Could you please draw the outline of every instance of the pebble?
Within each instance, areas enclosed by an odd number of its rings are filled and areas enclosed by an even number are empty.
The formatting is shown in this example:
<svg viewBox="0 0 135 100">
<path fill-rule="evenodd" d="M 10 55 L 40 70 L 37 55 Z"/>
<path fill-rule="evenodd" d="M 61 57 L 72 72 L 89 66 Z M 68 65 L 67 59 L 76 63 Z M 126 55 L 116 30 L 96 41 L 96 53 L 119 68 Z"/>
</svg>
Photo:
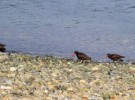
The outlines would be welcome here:
<svg viewBox="0 0 135 100">
<path fill-rule="evenodd" d="M 67 91 L 73 91 L 73 89 L 74 88 L 71 87 L 67 88 Z"/>
<path fill-rule="evenodd" d="M 80 84 L 83 84 L 87 82 L 84 80 L 80 80 Z"/>
<path fill-rule="evenodd" d="M 53 78 L 54 77 L 58 76 L 56 73 L 52 73 Z"/>
<path fill-rule="evenodd" d="M 40 61 L 36 59 L 36 58 L 29 55 L 21 54 L 17 54 L 15 55 L 8 55 L 7 60 L 6 58 L 6 63 L 1 61 L 0 64 L 0 99 L 9 94 L 9 93 L 13 93 L 14 97 L 16 97 L 12 99 L 19 100 L 17 99 L 23 100 L 24 96 L 26 99 L 24 100 L 29 100 L 30 98 L 34 100 L 57 100 L 104 100 L 109 100 L 110 98 L 113 100 L 125 100 L 124 98 L 131 98 L 129 99 L 125 99 L 128 100 L 134 100 L 135 98 L 135 92 L 134 85 L 135 81 L 133 76 L 131 75 L 134 75 L 135 65 L 119 64 L 118 62 L 116 68 L 114 68 L 114 63 L 97 63 L 99 62 L 81 63 L 74 62 L 72 61 L 62 60 L 64 63 L 61 63 L 61 60 L 57 58 L 51 57 L 43 60 L 39 57 L 41 60 Z M 110 71 L 112 69 L 113 73 L 110 78 L 109 74 L 108 76 L 108 71 Z"/>
<path fill-rule="evenodd" d="M 99 68 L 97 67 L 93 67 L 92 70 L 94 72 L 99 70 Z"/>
<path fill-rule="evenodd" d="M 1 86 L 0 88 L 6 90 L 13 89 L 9 86 Z"/>
<path fill-rule="evenodd" d="M 135 71 L 135 67 L 129 67 L 130 70 Z"/>
<path fill-rule="evenodd" d="M 12 85 L 12 81 L 10 80 L 6 80 L 6 83 L 4 84 Z"/>
<path fill-rule="evenodd" d="M 12 71 L 12 72 L 17 70 L 17 68 L 13 67 L 12 68 L 11 66 L 10 71 Z"/>
</svg>

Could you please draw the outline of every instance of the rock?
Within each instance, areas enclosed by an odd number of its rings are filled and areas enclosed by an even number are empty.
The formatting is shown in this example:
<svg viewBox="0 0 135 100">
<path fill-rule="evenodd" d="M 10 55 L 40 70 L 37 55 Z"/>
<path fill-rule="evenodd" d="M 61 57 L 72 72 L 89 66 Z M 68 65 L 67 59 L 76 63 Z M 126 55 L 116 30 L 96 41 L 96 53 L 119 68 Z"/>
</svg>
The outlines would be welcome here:
<svg viewBox="0 0 135 100">
<path fill-rule="evenodd" d="M 10 78 L 15 77 L 15 76 L 14 72 L 13 74 L 7 74 L 7 77 Z"/>
<path fill-rule="evenodd" d="M 10 80 L 6 80 L 6 83 L 4 84 L 12 85 L 12 81 Z"/>
<path fill-rule="evenodd" d="M 74 70 L 70 69 L 67 71 L 71 72 Z"/>
<path fill-rule="evenodd" d="M 10 71 L 12 71 L 12 72 L 17 70 L 17 68 L 13 67 L 12 68 L 11 66 Z"/>
<path fill-rule="evenodd" d="M 45 100 L 52 100 L 52 97 L 45 97 Z"/>
<path fill-rule="evenodd" d="M 0 88 L 4 90 L 6 90 L 13 89 L 9 86 L 1 86 Z"/>
<path fill-rule="evenodd" d="M 54 77 L 55 77 L 59 76 L 55 73 L 52 73 L 53 78 Z"/>
<path fill-rule="evenodd" d="M 48 90 L 44 90 L 44 93 L 48 94 L 46 93 L 50 92 Z"/>
<path fill-rule="evenodd" d="M 86 97 L 82 97 L 82 100 L 90 100 Z"/>
<path fill-rule="evenodd" d="M 83 80 L 78 81 L 81 83 L 79 84 L 82 84 L 87 83 L 85 82 L 87 81 Z"/>
<path fill-rule="evenodd" d="M 67 62 L 68 65 L 72 65 L 72 63 L 71 62 Z"/>
<path fill-rule="evenodd" d="M 105 100 L 103 98 L 99 97 L 90 97 L 89 100 Z M 107 98 L 107 100 L 108 100 L 108 99 Z"/>
<path fill-rule="evenodd" d="M 93 67 L 92 70 L 94 72 L 99 70 L 99 68 L 97 67 Z"/>
<path fill-rule="evenodd" d="M 73 89 L 74 88 L 71 87 L 67 88 L 67 91 L 73 91 Z"/>
<path fill-rule="evenodd" d="M 135 67 L 130 67 L 128 68 L 132 71 L 135 71 Z"/>
</svg>

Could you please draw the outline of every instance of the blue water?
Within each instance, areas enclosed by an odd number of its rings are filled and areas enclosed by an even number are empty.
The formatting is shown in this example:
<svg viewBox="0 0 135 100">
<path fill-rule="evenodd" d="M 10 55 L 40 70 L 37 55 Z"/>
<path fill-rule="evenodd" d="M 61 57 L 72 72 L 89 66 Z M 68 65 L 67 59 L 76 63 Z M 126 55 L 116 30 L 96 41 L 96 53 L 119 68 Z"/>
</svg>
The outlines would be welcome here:
<svg viewBox="0 0 135 100">
<path fill-rule="evenodd" d="M 107 53 L 118 53 L 124 55 L 128 59 L 135 59 L 135 0 L 0 0 L 0 43 L 6 43 L 8 51 L 20 51 L 29 53 L 42 54 L 51 54 L 59 56 L 70 57 L 73 51 L 76 50 L 84 52 L 93 58 L 99 60 L 103 59 L 102 57 Z"/>
</svg>

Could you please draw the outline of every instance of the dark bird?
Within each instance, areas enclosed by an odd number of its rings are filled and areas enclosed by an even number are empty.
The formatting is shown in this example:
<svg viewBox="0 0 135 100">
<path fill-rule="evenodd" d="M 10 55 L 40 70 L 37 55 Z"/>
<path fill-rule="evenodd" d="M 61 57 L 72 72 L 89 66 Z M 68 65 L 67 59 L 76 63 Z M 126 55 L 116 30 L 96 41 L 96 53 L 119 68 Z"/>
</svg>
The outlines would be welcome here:
<svg viewBox="0 0 135 100">
<path fill-rule="evenodd" d="M 91 60 L 91 58 L 85 54 L 81 52 L 75 51 L 74 52 L 72 56 L 76 55 L 78 59 L 83 60 Z"/>
<path fill-rule="evenodd" d="M 114 61 L 124 61 L 121 59 L 126 57 L 118 54 L 112 54 L 108 53 L 107 56 L 109 58 Z"/>
<path fill-rule="evenodd" d="M 5 46 L 7 45 L 3 44 L 0 43 L 0 52 L 5 52 L 6 50 Z"/>
</svg>

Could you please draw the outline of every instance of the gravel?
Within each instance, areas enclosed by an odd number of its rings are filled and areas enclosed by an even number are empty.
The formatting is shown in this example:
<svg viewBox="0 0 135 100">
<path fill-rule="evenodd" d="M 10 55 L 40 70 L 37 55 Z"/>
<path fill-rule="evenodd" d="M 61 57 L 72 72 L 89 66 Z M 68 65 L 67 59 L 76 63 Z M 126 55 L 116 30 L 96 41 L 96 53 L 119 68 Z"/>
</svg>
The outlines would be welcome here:
<svg viewBox="0 0 135 100">
<path fill-rule="evenodd" d="M 60 58 L 49 56 L 42 56 L 25 54 L 19 53 L 21 54 L 9 53 L 11 54 L 5 53 L 0 53 L 0 99 L 3 100 L 31 100 L 29 99 L 38 100 L 135 100 L 135 65 L 131 63 L 112 63 L 106 62 L 102 63 L 96 62 L 87 62 L 75 61 L 70 59 L 64 58 Z"/>
</svg>

